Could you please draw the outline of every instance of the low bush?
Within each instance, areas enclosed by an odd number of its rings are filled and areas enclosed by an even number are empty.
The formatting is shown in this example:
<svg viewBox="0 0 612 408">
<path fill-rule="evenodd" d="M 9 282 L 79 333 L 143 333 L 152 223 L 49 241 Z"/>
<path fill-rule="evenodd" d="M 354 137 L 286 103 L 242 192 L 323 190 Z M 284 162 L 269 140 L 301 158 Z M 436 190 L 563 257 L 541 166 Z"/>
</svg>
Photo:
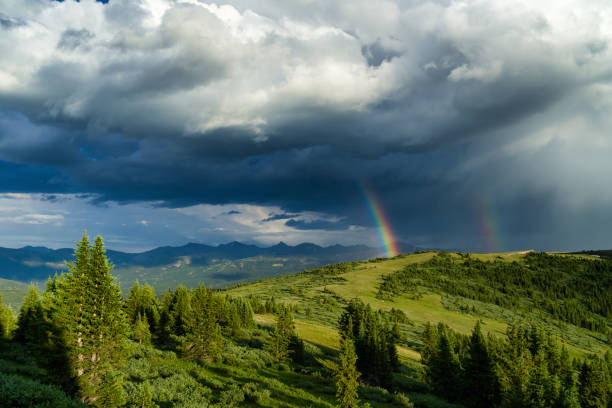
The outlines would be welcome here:
<svg viewBox="0 0 612 408">
<path fill-rule="evenodd" d="M 45 384 L 32 380 L 26 379 L 17 375 L 0 373 L 0 399 L 2 406 L 13 407 L 44 408 L 84 408 L 85 406 L 78 401 L 71 398 L 56 386 Z"/>
</svg>

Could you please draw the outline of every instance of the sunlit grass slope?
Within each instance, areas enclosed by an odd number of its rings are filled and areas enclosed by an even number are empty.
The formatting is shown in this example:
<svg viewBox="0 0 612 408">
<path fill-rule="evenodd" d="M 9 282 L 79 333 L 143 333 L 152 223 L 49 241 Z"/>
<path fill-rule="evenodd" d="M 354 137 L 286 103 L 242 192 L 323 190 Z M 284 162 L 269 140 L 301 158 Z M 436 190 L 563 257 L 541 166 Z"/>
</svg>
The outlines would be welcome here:
<svg viewBox="0 0 612 408">
<path fill-rule="evenodd" d="M 2 279 L 0 277 L 0 294 L 2 297 L 2 302 L 7 305 L 16 310 L 22 302 L 27 292 L 29 284 L 24 283 L 10 280 Z"/>
<path fill-rule="evenodd" d="M 435 256 L 435 251 L 401 256 L 390 259 L 351 263 L 346 272 L 332 276 L 304 273 L 282 276 L 234 288 L 229 291 L 232 295 L 274 297 L 276 301 L 298 305 L 299 311 L 295 316 L 298 333 L 307 341 L 326 347 L 337 348 L 338 342 L 336 322 L 347 301 L 356 296 L 374 308 L 388 311 L 394 308 L 403 311 L 410 320 L 410 324 L 401 324 L 402 338 L 399 353 L 403 360 L 419 360 L 420 338 L 425 322 L 445 323 L 458 332 L 469 334 L 478 320 L 482 321 L 483 332 L 503 337 L 508 323 L 519 321 L 542 325 L 558 335 L 561 341 L 567 344 L 570 354 L 576 356 L 603 352 L 609 347 L 602 336 L 566 323 L 557 322 L 544 316 L 538 310 L 528 313 L 519 313 L 490 304 L 466 299 L 461 300 L 475 306 L 477 312 L 465 312 L 454 306 L 458 298 L 436 290 L 424 289 L 420 297 L 397 296 L 390 300 L 382 300 L 377 295 L 382 276 L 400 270 L 409 264 L 425 262 Z M 506 262 L 520 261 L 528 251 L 506 253 L 475 254 L 471 256 L 484 261 L 500 260 Z M 272 315 L 257 315 L 259 323 L 272 324 Z M 450 255 L 459 258 L 457 254 Z"/>
</svg>

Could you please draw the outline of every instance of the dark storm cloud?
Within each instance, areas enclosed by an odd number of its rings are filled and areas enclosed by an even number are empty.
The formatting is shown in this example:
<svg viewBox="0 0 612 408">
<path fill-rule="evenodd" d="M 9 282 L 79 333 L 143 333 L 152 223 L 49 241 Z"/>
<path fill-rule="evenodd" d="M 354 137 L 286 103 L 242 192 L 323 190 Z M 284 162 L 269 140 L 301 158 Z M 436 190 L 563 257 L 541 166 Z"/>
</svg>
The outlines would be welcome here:
<svg viewBox="0 0 612 408">
<path fill-rule="evenodd" d="M 70 192 L 72 189 L 65 177 L 57 169 L 45 167 L 33 166 L 7 162 L 0 160 L 0 173 L 2 192 Z"/>
<path fill-rule="evenodd" d="M 342 223 L 319 220 L 308 221 L 291 219 L 287 221 L 286 220 L 285 225 L 299 230 L 344 230 L 348 226 Z"/>
<path fill-rule="evenodd" d="M 236 210 L 231 210 L 222 214 L 227 215 L 236 215 L 241 214 L 241 212 Z"/>
<path fill-rule="evenodd" d="M 270 213 L 268 217 L 262 220 L 262 222 L 267 222 L 281 220 L 287 220 L 297 216 L 299 215 L 296 213 L 279 213 L 281 214 Z"/>
<path fill-rule="evenodd" d="M 153 201 L 157 207 L 176 208 L 199 204 L 279 206 L 286 212 L 272 213 L 261 222 L 287 221 L 283 224 L 298 231 L 347 229 L 349 225 L 371 226 L 363 189 L 368 184 L 381 199 L 400 239 L 425 246 L 492 249 L 575 246 L 579 241 L 559 238 L 557 232 L 579 231 L 611 224 L 612 216 L 601 210 L 612 203 L 612 195 L 601 193 L 600 177 L 612 173 L 606 154 L 612 152 L 610 125 L 612 58 L 606 34 L 612 29 L 597 13 L 612 14 L 605 1 L 569 10 L 547 4 L 509 6 L 502 0 L 485 3 L 436 1 L 326 2 L 292 3 L 237 1 L 230 5 L 132 2 L 39 4 L 31 8 L 12 3 L 0 16 L 2 27 L 0 74 L 0 172 L 7 175 L 2 192 L 91 193 L 96 203 Z M 504 237 L 492 248 L 483 238 L 485 223 L 494 223 Z M 310 210 L 333 218 L 303 219 L 298 216 Z M 224 215 L 245 215 L 234 209 Z M 83 15 L 91 16 L 91 24 L 82 20 Z"/>
</svg>

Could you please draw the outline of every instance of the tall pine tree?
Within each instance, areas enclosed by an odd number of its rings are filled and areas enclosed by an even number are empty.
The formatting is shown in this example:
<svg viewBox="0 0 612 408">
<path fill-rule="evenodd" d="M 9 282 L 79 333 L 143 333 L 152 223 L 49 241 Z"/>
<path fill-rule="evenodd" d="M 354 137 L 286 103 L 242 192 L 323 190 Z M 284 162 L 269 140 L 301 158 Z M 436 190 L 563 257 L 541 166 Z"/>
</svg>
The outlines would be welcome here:
<svg viewBox="0 0 612 408">
<path fill-rule="evenodd" d="M 222 338 L 221 336 L 220 327 L 217 322 L 217 305 L 212 290 L 208 290 L 201 285 L 192 291 L 190 298 L 191 302 L 191 317 L 188 322 L 186 337 L 187 337 L 187 342 L 184 347 L 185 353 L 189 356 L 206 360 L 212 360 L 216 359 L 220 352 Z"/>
<path fill-rule="evenodd" d="M 495 373 L 494 366 L 486 344 L 485 339 L 481 331 L 480 322 L 478 322 L 473 330 L 470 340 L 467 357 L 463 364 L 464 372 L 463 374 L 465 379 L 463 396 L 467 406 L 478 408 L 487 408 L 495 405 L 499 399 L 499 384 L 498 379 Z"/>
<path fill-rule="evenodd" d="M 112 369 L 121 364 L 125 357 L 126 340 L 128 331 L 127 320 L 122 308 L 122 299 L 120 290 L 110 273 L 112 268 L 106 257 L 102 238 L 97 236 L 94 247 L 90 246 L 86 232 L 81 240 L 77 245 L 74 264 L 68 264 L 69 270 L 59 281 L 55 298 L 54 322 L 60 327 L 63 341 L 66 346 L 71 370 L 76 379 L 83 402 L 101 407 L 111 407 L 116 402 L 122 400 L 121 387 L 117 385 L 120 380 Z"/>
<path fill-rule="evenodd" d="M 289 346 L 290 346 L 292 338 L 295 334 L 293 319 L 291 313 L 287 307 L 281 307 L 277 317 L 277 320 L 271 338 L 270 342 L 267 347 L 277 361 L 280 361 L 288 359 L 290 352 Z"/>
<path fill-rule="evenodd" d="M 395 337 L 381 314 L 372 310 L 370 306 L 365 304 L 359 299 L 352 299 L 339 319 L 339 330 L 342 337 L 349 336 L 353 339 L 357 356 L 357 368 L 362 373 L 364 381 L 389 389 L 393 388 L 393 371 L 400 367 L 395 342 Z"/>
<path fill-rule="evenodd" d="M 456 354 L 448 332 L 444 328 L 440 327 L 439 334 L 439 344 L 437 352 L 430 361 L 430 376 L 429 381 L 435 393 L 449 400 L 457 400 L 459 396 L 459 384 L 461 368 L 459 360 Z"/>
<path fill-rule="evenodd" d="M 352 339 L 348 337 L 340 339 L 340 363 L 335 374 L 337 390 L 336 397 L 340 407 L 343 408 L 357 407 L 358 403 L 358 389 L 359 385 L 358 380 L 360 374 L 357 370 L 356 365 L 357 357 Z"/>
<path fill-rule="evenodd" d="M 43 309 L 39 290 L 35 286 L 30 285 L 28 292 L 20 309 L 17 324 L 17 328 L 15 332 L 15 339 L 27 345 L 33 352 L 40 352 L 47 342 L 48 326 L 46 322 Z"/>
<path fill-rule="evenodd" d="M 2 298 L 0 294 L 0 339 L 5 338 L 3 339 L 8 339 L 11 335 L 15 325 L 15 317 L 13 312 L 11 308 L 2 304 Z"/>
<path fill-rule="evenodd" d="M 125 310 L 130 323 L 135 324 L 139 314 L 147 320 L 151 331 L 156 331 L 160 319 L 159 308 L 159 304 L 153 288 L 149 285 L 140 286 L 138 282 L 135 282 L 129 293 L 127 298 L 125 301 Z"/>
</svg>

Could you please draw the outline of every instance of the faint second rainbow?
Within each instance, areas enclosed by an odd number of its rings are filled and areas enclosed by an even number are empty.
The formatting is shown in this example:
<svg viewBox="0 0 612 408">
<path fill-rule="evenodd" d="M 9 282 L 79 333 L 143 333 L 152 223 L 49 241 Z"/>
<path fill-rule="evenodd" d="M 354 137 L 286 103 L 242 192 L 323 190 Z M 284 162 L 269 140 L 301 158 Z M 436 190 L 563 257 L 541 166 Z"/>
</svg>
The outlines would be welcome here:
<svg viewBox="0 0 612 408">
<path fill-rule="evenodd" d="M 389 257 L 393 257 L 400 254 L 391 226 L 378 197 L 375 194 L 372 189 L 367 186 L 365 182 L 362 182 L 361 185 L 366 201 L 369 210 L 378 230 L 380 237 L 380 239 L 385 249 L 386 255 Z"/>
<path fill-rule="evenodd" d="M 479 215 L 481 232 L 486 242 L 487 250 L 489 253 L 500 252 L 504 246 L 502 241 L 502 237 L 496 215 L 495 207 L 489 198 L 485 194 L 476 196 L 476 207 Z"/>
</svg>

